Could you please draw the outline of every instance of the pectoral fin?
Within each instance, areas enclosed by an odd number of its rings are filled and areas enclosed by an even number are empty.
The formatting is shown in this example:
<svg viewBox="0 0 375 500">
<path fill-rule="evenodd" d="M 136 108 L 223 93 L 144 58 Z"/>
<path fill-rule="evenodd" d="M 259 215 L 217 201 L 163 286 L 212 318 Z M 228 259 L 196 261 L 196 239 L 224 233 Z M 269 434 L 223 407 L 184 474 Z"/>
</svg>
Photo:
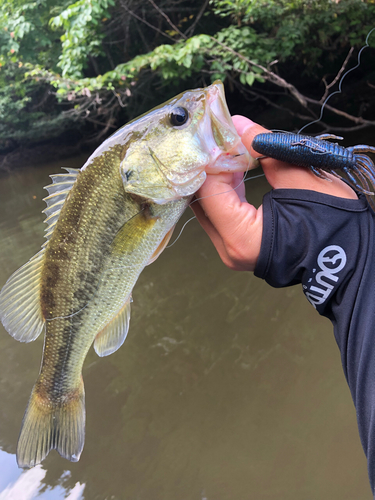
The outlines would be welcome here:
<svg viewBox="0 0 375 500">
<path fill-rule="evenodd" d="M 41 271 L 43 263 L 45 250 L 43 249 L 33 257 L 10 277 L 0 292 L 0 319 L 8 333 L 16 339 L 22 342 L 30 342 L 36 339 L 42 331 L 44 326 L 44 319 L 42 315 L 40 303 L 40 291 Z"/>
<path fill-rule="evenodd" d="M 130 305 L 132 300 L 131 296 L 118 313 L 95 338 L 94 347 L 97 354 L 101 357 L 107 356 L 119 349 L 124 342 L 128 333 L 130 317 Z"/>
<path fill-rule="evenodd" d="M 175 226 L 173 226 L 167 233 L 157 248 L 154 252 L 149 261 L 147 264 L 148 265 L 152 264 L 160 255 L 164 250 L 168 244 L 175 228 Z"/>
</svg>

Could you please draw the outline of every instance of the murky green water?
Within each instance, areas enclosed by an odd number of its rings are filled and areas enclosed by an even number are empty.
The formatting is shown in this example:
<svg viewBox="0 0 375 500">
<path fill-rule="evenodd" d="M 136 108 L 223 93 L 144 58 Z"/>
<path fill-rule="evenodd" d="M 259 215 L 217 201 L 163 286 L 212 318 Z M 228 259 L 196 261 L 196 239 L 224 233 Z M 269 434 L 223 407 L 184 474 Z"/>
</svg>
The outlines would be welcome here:
<svg viewBox="0 0 375 500">
<path fill-rule="evenodd" d="M 299 286 L 276 291 L 249 273 L 236 273 L 224 267 L 198 222 L 189 223 L 178 242 L 143 272 L 135 289 L 130 332 L 124 346 L 110 357 L 99 359 L 91 349 L 84 366 L 87 413 L 86 445 L 80 461 L 73 465 L 53 451 L 41 466 L 23 472 L 16 467 L 15 454 L 18 432 L 31 389 L 39 369 L 43 339 L 30 344 L 17 343 L 0 327 L 0 500 L 62 499 L 79 500 L 254 500 L 371 500 L 365 458 L 359 441 L 354 408 L 342 371 L 339 354 L 328 320 L 319 317 L 304 297 Z M 43 186 L 49 183 L 48 175 L 59 171 L 60 163 L 21 171 L 0 179 L 0 287 L 10 274 L 37 252 L 43 241 Z M 267 186 L 263 178 L 248 183 L 248 197 L 258 205 Z M 68 164 L 79 167 L 83 160 L 78 158 Z"/>
</svg>

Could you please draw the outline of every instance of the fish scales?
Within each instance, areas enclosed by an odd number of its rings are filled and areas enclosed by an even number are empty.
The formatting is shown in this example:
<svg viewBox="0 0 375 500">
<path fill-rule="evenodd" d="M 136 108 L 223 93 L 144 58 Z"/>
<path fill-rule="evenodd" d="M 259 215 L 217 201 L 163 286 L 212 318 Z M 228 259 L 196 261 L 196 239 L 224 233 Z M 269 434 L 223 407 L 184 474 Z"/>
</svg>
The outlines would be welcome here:
<svg viewBox="0 0 375 500">
<path fill-rule="evenodd" d="M 87 304 L 96 289 L 98 281 L 110 244 L 122 225 L 139 211 L 139 207 L 128 196 L 125 204 L 125 194 L 119 172 L 120 158 L 112 151 L 104 154 L 102 158 L 95 159 L 90 167 L 78 175 L 76 183 L 70 192 L 67 202 L 63 207 L 55 229 L 47 247 L 45 263 L 42 271 L 41 294 L 41 302 L 43 315 L 47 320 L 57 317 L 67 316 L 76 312 Z"/>
<path fill-rule="evenodd" d="M 79 460 L 84 445 L 85 425 L 85 410 L 82 368 L 87 353 L 92 343 L 98 356 L 106 356 L 116 351 L 123 344 L 128 332 L 132 290 L 143 268 L 154 261 L 166 246 L 176 223 L 205 179 L 206 173 L 245 171 L 249 168 L 250 157 L 237 134 L 228 111 L 221 81 L 208 87 L 185 92 L 121 128 L 99 147 L 80 170 L 66 168 L 67 173 L 52 176 L 53 184 L 48 187 L 46 241 L 41 250 L 9 278 L 0 293 L 0 317 L 4 326 L 15 339 L 25 342 L 34 341 L 43 330 L 45 337 L 40 373 L 32 391 L 23 421 L 17 448 L 17 460 L 20 467 L 33 467 L 44 459 L 51 449 L 55 449 L 64 457 L 72 461 Z"/>
<path fill-rule="evenodd" d="M 58 401 L 66 392 L 75 391 L 79 382 L 83 362 L 96 334 L 108 323 L 128 299 L 137 277 L 137 263 L 141 259 L 147 262 L 153 252 L 154 241 L 160 238 L 187 206 L 189 199 L 163 205 L 154 209 L 154 214 L 142 207 L 124 192 L 119 170 L 120 159 L 111 152 L 111 161 L 96 161 L 80 174 L 70 194 L 69 203 L 64 207 L 47 251 L 45 264 L 42 273 L 42 280 L 48 282 L 54 278 L 49 271 L 50 260 L 57 269 L 57 277 L 53 287 L 48 286 L 54 304 L 48 311 L 46 327 L 46 343 L 39 387 L 46 387 L 46 393 L 53 396 Z M 92 220 L 96 221 L 88 235 L 86 229 Z M 102 192 L 106 192 L 106 204 L 102 203 Z M 86 253 L 77 250 L 87 248 Z M 42 283 L 42 304 L 44 287 Z"/>
<path fill-rule="evenodd" d="M 42 270 L 41 297 L 42 312 L 46 320 L 46 337 L 42 368 L 38 389 L 43 389 L 57 401 L 65 391 L 75 390 L 77 383 L 77 375 L 84 359 L 85 353 L 93 341 L 92 330 L 86 337 L 80 329 L 83 318 L 79 311 L 85 307 L 90 311 L 90 302 L 98 288 L 100 278 L 108 261 L 109 248 L 116 234 L 126 221 L 136 214 L 139 208 L 124 192 L 119 172 L 120 152 L 112 151 L 93 161 L 91 166 L 79 174 L 76 183 L 69 194 L 69 198 L 63 208 L 54 232 L 47 248 L 45 262 Z M 64 380 L 67 372 L 70 380 Z M 70 365 L 77 368 L 72 372 Z M 103 204 L 103 194 L 107 198 Z"/>
</svg>

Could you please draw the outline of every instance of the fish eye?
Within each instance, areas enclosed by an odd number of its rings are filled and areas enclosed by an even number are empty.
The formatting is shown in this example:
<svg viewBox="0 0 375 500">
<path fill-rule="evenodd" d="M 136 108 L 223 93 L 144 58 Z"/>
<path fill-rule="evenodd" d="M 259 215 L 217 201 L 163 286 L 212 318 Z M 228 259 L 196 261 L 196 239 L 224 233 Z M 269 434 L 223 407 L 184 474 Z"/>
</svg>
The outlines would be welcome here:
<svg viewBox="0 0 375 500">
<path fill-rule="evenodd" d="M 187 121 L 189 117 L 189 113 L 188 112 L 185 108 L 181 107 L 176 107 L 171 111 L 170 116 L 170 121 L 172 125 L 178 127 L 184 125 Z"/>
</svg>

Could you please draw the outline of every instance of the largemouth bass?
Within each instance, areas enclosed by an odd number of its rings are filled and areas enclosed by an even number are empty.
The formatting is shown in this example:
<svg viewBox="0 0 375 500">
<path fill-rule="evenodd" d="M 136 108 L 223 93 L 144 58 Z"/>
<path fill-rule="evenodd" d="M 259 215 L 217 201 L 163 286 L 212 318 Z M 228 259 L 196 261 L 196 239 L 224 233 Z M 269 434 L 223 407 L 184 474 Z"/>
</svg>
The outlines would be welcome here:
<svg viewBox="0 0 375 500">
<path fill-rule="evenodd" d="M 84 387 L 82 377 L 83 362 L 92 343 L 99 357 L 114 353 L 123 343 L 128 333 L 132 290 L 143 268 L 155 260 L 164 249 L 178 220 L 188 205 L 193 195 L 204 182 L 207 172 L 246 171 L 251 161 L 234 128 L 227 106 L 221 81 L 208 87 L 185 92 L 121 128 L 102 144 L 79 170 L 69 169 L 64 173 L 52 176 L 53 183 L 47 187 L 46 236 L 47 240 L 40 251 L 10 277 L 0 293 L 0 318 L 7 331 L 20 342 L 33 342 L 43 331 L 45 336 L 40 374 L 33 388 L 23 421 L 17 448 L 18 466 L 24 468 L 33 467 L 44 459 L 51 449 L 56 449 L 62 457 L 78 462 L 84 445 L 85 423 Z"/>
</svg>

